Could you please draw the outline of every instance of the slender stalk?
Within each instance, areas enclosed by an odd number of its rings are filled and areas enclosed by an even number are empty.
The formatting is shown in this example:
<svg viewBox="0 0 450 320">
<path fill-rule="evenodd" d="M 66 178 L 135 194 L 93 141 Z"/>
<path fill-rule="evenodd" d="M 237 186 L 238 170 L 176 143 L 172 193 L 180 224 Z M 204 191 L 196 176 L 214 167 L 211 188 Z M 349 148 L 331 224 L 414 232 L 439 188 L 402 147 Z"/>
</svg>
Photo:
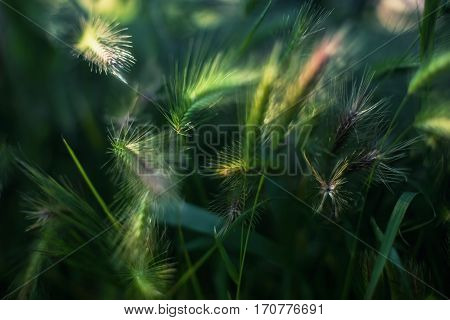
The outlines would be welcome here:
<svg viewBox="0 0 450 320">
<path fill-rule="evenodd" d="M 193 276 L 198 269 L 203 265 L 214 252 L 217 248 L 218 249 L 221 242 L 219 241 L 215 241 L 214 245 L 194 264 L 193 264 L 192 268 L 188 269 L 179 279 L 177 283 L 173 286 L 167 295 L 172 296 L 189 278 Z M 246 212 L 253 211 L 264 202 L 260 202 L 257 206 L 251 209 L 246 210 Z M 239 221 L 239 219 L 237 219 L 232 225 L 232 227 L 238 225 Z M 224 239 L 223 237 L 222 241 L 228 236 L 224 234 Z M 244 231 L 242 228 L 242 236 L 243 238 Z"/>
<path fill-rule="evenodd" d="M 400 104 L 390 122 L 387 130 L 383 137 L 380 148 L 383 147 L 388 137 L 392 132 L 394 125 L 395 122 L 403 109 L 406 105 L 409 100 L 410 96 L 410 94 L 406 94 L 402 100 Z"/>
<path fill-rule="evenodd" d="M 253 206 L 252 212 L 251 214 L 249 223 L 243 247 L 242 252 L 239 271 L 237 287 L 236 296 L 237 301 L 240 297 L 241 285 L 246 254 L 249 240 L 252 226 L 254 217 L 255 215 L 257 204 L 262 188 L 264 181 L 264 177 L 266 177 L 262 174 L 260 178 L 258 187 Z"/>
<path fill-rule="evenodd" d="M 359 238 L 360 233 L 362 224 L 364 211 L 366 205 L 366 201 L 370 187 L 374 177 L 376 164 L 373 165 L 369 175 L 367 179 L 366 186 L 364 192 L 363 202 L 361 208 L 359 212 L 357 225 L 355 235 L 357 238 L 353 239 L 350 251 L 350 258 L 344 282 L 344 286 L 342 294 L 342 299 L 346 299 L 348 295 L 355 265 L 356 261 L 355 258 L 359 243 L 356 239 Z M 396 120 L 400 114 L 402 110 L 406 105 L 409 99 L 410 95 L 406 93 L 390 122 L 385 134 L 382 139 L 381 143 L 380 148 L 383 147 L 386 141 L 393 129 Z"/>
<path fill-rule="evenodd" d="M 243 224 L 241 226 L 241 230 L 240 238 L 241 240 L 240 245 L 239 260 L 241 264 L 243 253 L 243 244 L 244 244 L 242 240 L 244 239 L 245 227 L 245 225 Z"/>
<path fill-rule="evenodd" d="M 184 237 L 181 225 L 178 225 L 178 230 L 180 242 L 187 265 L 189 271 L 192 267 L 192 262 L 188 252 L 185 245 Z M 199 282 L 197 276 L 195 272 L 193 272 L 192 275 L 192 285 L 195 293 L 198 299 L 204 299 Z"/>
<path fill-rule="evenodd" d="M 91 181 L 75 154 L 73 150 L 64 138 L 63 137 L 63 141 L 70 155 L 76 166 L 89 188 L 101 207 L 104 212 L 110 221 L 114 226 L 117 230 L 119 227 L 119 223 L 115 217 L 113 215 L 106 204 L 103 199 L 98 192 Z"/>
<path fill-rule="evenodd" d="M 272 0 L 269 0 L 266 5 L 258 19 L 255 23 L 248 35 L 245 38 L 239 50 L 239 55 L 242 55 L 248 48 L 257 30 L 263 21 L 267 14 L 270 7 L 272 3 Z"/>
<path fill-rule="evenodd" d="M 423 15 L 421 20 L 420 29 L 420 41 L 419 54 L 422 61 L 430 57 L 433 51 L 434 40 L 435 36 L 435 27 L 440 7 L 440 0 L 426 0 Z"/>
<path fill-rule="evenodd" d="M 217 241 L 198 261 L 181 276 L 176 284 L 171 288 L 167 294 L 167 296 L 172 296 L 189 278 L 193 276 L 193 275 L 208 259 L 215 251 L 218 247 Z"/>
<path fill-rule="evenodd" d="M 364 210 L 361 210 L 358 215 L 358 219 L 354 241 L 352 243 L 350 251 L 350 258 L 346 273 L 342 295 L 341 299 L 347 299 L 349 292 L 355 264 L 355 260 L 356 252 L 358 247 L 359 241 L 356 240 L 356 238 L 359 238 L 359 235 L 362 223 Z M 367 190 L 366 192 L 366 197 L 367 195 Z M 364 209 L 364 204 L 363 207 Z"/>
</svg>

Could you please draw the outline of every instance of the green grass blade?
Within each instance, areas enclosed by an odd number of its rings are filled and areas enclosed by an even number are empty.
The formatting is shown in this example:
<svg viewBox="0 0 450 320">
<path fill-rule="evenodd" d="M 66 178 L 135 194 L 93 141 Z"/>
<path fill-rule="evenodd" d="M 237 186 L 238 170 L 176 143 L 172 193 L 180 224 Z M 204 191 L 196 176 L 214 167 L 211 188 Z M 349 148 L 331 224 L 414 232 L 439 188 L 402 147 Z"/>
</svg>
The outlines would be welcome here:
<svg viewBox="0 0 450 320">
<path fill-rule="evenodd" d="M 439 9 L 440 0 L 426 0 L 422 19 L 420 27 L 420 55 L 421 61 L 431 56 L 433 50 L 434 34 L 435 27 L 438 13 Z"/>
<path fill-rule="evenodd" d="M 178 281 L 169 291 L 167 295 L 169 297 L 176 293 L 178 289 L 184 285 L 197 271 L 209 258 L 215 251 L 217 249 L 217 245 L 215 243 L 199 260 L 180 277 Z"/>
<path fill-rule="evenodd" d="M 188 269 L 192 269 L 192 262 L 188 252 L 186 248 L 183 232 L 181 227 L 179 224 L 178 229 L 179 236 L 180 242 L 180 244 L 182 248 L 183 254 L 185 258 Z M 198 278 L 195 272 L 193 272 L 192 275 L 192 285 L 197 298 L 198 299 L 204 299 L 204 298 L 200 285 Z"/>
<path fill-rule="evenodd" d="M 119 226 L 118 222 L 113 215 L 104 201 L 94 186 L 84 169 L 80 162 L 76 156 L 73 150 L 64 138 L 63 137 L 63 141 L 68 151 L 76 166 L 86 183 L 96 199 L 108 218 L 117 228 Z"/>
<path fill-rule="evenodd" d="M 242 54 L 249 46 L 254 36 L 254 35 L 266 16 L 269 9 L 272 3 L 272 0 L 269 0 L 265 7 L 263 11 L 249 33 L 244 40 L 240 48 L 239 52 Z"/>
<path fill-rule="evenodd" d="M 244 241 L 242 246 L 241 244 L 242 252 L 240 263 L 238 277 L 236 295 L 236 300 L 240 299 L 241 286 L 244 269 L 246 255 L 251 232 L 253 225 L 253 220 L 255 215 L 256 209 L 258 202 L 259 196 L 262 190 L 264 184 L 265 176 L 261 175 L 256 193 L 252 211 L 246 234 L 245 240 L 241 238 L 241 241 Z"/>
<path fill-rule="evenodd" d="M 397 60 L 392 60 L 384 61 L 374 66 L 373 70 L 375 74 L 373 75 L 376 79 L 388 76 L 392 74 L 396 74 L 405 73 L 417 70 L 421 65 L 416 61 L 412 61 L 412 59 L 403 61 L 399 59 L 395 59 Z"/>
<path fill-rule="evenodd" d="M 221 240 L 220 237 L 215 236 L 215 239 L 218 250 L 226 268 L 227 272 L 229 276 L 236 285 L 238 281 L 238 273 L 236 268 L 223 245 Z"/>
<path fill-rule="evenodd" d="M 402 295 L 398 295 L 399 289 L 404 291 L 401 291 L 410 298 L 412 298 L 411 293 L 410 286 L 408 281 L 407 274 L 402 270 L 392 266 L 386 264 L 386 269 L 391 289 L 391 298 L 395 299 L 399 299 Z M 389 253 L 389 259 L 397 266 L 404 268 L 403 264 L 397 251 L 393 245 Z M 371 218 L 370 221 L 372 225 L 375 235 L 377 239 L 381 244 L 384 238 L 384 234 L 383 233 L 373 218 Z"/>
<path fill-rule="evenodd" d="M 365 299 L 370 299 L 372 298 L 379 280 L 383 271 L 387 258 L 390 252 L 404 216 L 409 205 L 416 195 L 417 193 L 408 192 L 404 192 L 400 197 L 397 202 L 393 210 L 385 233 L 379 250 L 379 254 L 374 266 L 370 281 L 365 295 Z"/>
</svg>

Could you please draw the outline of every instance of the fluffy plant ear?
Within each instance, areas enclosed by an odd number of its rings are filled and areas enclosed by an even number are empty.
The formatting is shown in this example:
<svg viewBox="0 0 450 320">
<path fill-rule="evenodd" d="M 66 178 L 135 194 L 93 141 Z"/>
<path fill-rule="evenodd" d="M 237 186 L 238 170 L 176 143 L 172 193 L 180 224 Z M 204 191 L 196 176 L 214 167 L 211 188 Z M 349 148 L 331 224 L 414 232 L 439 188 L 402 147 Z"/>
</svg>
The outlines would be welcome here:
<svg viewBox="0 0 450 320">
<path fill-rule="evenodd" d="M 247 197 L 247 181 L 246 176 L 248 168 L 248 164 L 243 157 L 241 143 L 237 141 L 226 147 L 224 149 L 217 153 L 216 157 L 210 163 L 206 169 L 208 172 L 216 178 L 221 179 L 220 185 L 221 193 L 211 202 L 210 207 L 211 210 L 218 213 L 223 216 L 229 221 L 233 221 L 240 213 L 245 206 L 245 201 Z"/>
<path fill-rule="evenodd" d="M 125 278 L 129 286 L 129 292 L 131 296 L 150 298 L 151 299 L 164 297 L 174 271 L 173 263 L 166 258 L 167 245 L 160 228 L 160 209 L 169 201 L 177 200 L 174 175 L 166 158 L 166 154 L 163 149 L 169 137 L 164 133 L 157 133 L 155 128 L 130 122 L 122 124 L 119 128 L 111 130 L 110 136 L 112 160 L 112 165 L 109 170 L 116 175 L 119 189 L 115 196 L 114 211 L 124 220 L 115 242 L 117 244 L 115 254 L 118 264 L 124 271 Z"/>
<path fill-rule="evenodd" d="M 347 168 L 348 173 L 363 171 L 373 170 L 373 175 L 374 181 L 385 185 L 391 191 L 391 184 L 402 182 L 407 180 L 407 175 L 408 171 L 404 168 L 395 167 L 394 163 L 406 157 L 408 150 L 422 138 L 417 137 L 405 141 L 401 141 L 390 145 L 388 144 L 383 145 L 382 143 L 375 147 L 361 151 L 354 152 L 350 157 L 350 161 Z"/>
<path fill-rule="evenodd" d="M 384 118 L 383 110 L 387 104 L 386 99 L 381 99 L 376 101 L 372 101 L 376 88 L 371 88 L 371 83 L 373 78 L 373 74 L 364 73 L 359 83 L 353 82 L 349 93 L 344 92 L 343 103 L 344 109 L 337 111 L 341 113 L 339 114 L 336 130 L 332 139 L 333 143 L 330 151 L 335 154 L 341 150 L 350 138 L 352 136 L 356 136 L 356 144 L 362 144 L 373 137 L 372 131 L 377 131 L 378 127 L 382 126 Z"/>
<path fill-rule="evenodd" d="M 71 224 L 84 232 L 88 235 L 95 235 L 104 228 L 106 224 L 101 215 L 96 212 L 83 198 L 73 191 L 68 183 L 61 183 L 25 162 L 18 160 L 18 164 L 23 171 L 39 188 L 39 192 L 36 198 L 32 198 L 27 202 L 35 208 L 28 212 L 40 212 L 52 218 L 56 218 L 61 221 L 67 224 Z M 35 216 L 38 217 L 37 213 Z"/>
<path fill-rule="evenodd" d="M 126 269 L 127 277 L 130 281 L 131 286 L 137 290 L 141 295 L 151 299 L 164 297 L 165 295 L 175 270 L 173 264 L 165 257 L 166 245 L 157 223 L 157 216 L 151 206 L 152 201 L 148 191 L 130 201 L 129 200 L 127 208 L 122 207 L 123 212 L 121 214 L 126 220 L 124 224 L 117 240 L 118 245 L 115 256 L 123 267 Z"/>
<path fill-rule="evenodd" d="M 419 68 L 411 80 L 408 89 L 408 94 L 413 94 L 417 92 L 425 87 L 435 79 L 439 76 L 446 72 L 450 69 L 450 53 L 447 51 L 441 52 L 432 57 L 429 61 Z"/>
<path fill-rule="evenodd" d="M 348 191 L 344 190 L 344 185 L 348 182 L 345 176 L 348 170 L 350 162 L 349 159 L 345 158 L 337 161 L 332 170 L 329 178 L 325 180 L 318 171 L 311 163 L 304 153 L 304 157 L 308 167 L 310 169 L 315 180 L 318 185 L 318 192 L 317 197 L 320 199 L 315 206 L 315 211 L 318 213 L 322 213 L 329 202 L 329 207 L 336 219 L 338 218 L 342 210 L 347 206 L 349 193 Z"/>
<path fill-rule="evenodd" d="M 113 129 L 110 134 L 110 139 L 111 145 L 110 152 L 113 156 L 110 171 L 115 173 L 116 179 L 122 185 L 122 191 L 118 196 L 119 200 L 122 193 L 126 203 L 128 196 L 141 195 L 149 192 L 152 197 L 159 197 L 158 203 L 162 203 L 165 199 L 172 198 L 176 198 L 176 188 L 172 187 L 175 183 L 175 171 L 171 166 L 171 155 L 166 150 L 170 151 L 169 145 L 172 145 L 171 136 L 166 134 L 165 132 L 157 133 L 155 128 L 147 126 L 141 126 L 131 123 L 126 123 L 117 130 Z"/>
<path fill-rule="evenodd" d="M 257 69 L 243 65 L 239 65 L 234 52 L 233 51 L 208 54 L 208 50 L 205 47 L 192 45 L 184 62 L 180 67 L 176 67 L 174 76 L 167 82 L 166 89 L 169 105 L 169 110 L 166 118 L 176 132 L 180 133 L 184 132 L 193 126 L 192 120 L 194 116 L 199 114 L 203 110 L 216 106 L 221 100 L 226 98 L 238 89 L 255 81 L 259 75 Z"/>
<path fill-rule="evenodd" d="M 331 13 L 315 6 L 312 1 L 308 1 L 302 5 L 293 19 L 289 16 L 287 21 L 290 25 L 286 41 L 285 48 L 283 52 L 282 60 L 285 61 L 289 60 L 294 52 L 295 53 L 302 46 L 309 37 L 323 30 L 320 26 Z"/>
<path fill-rule="evenodd" d="M 406 157 L 409 150 L 416 143 L 422 138 L 420 137 L 416 137 L 405 141 L 401 141 L 390 145 L 386 145 L 381 148 L 376 160 L 375 167 L 375 177 L 376 181 L 381 183 L 390 189 L 390 184 L 394 183 L 398 183 L 402 181 L 406 181 L 407 177 L 408 169 L 395 167 L 392 164 L 401 159 Z"/>
<path fill-rule="evenodd" d="M 99 73 L 112 74 L 122 81 L 128 83 L 121 73 L 129 71 L 136 61 L 130 50 L 132 47 L 131 36 L 125 34 L 126 28 L 120 28 L 119 24 L 114 22 L 107 22 L 98 17 L 92 17 L 88 19 L 82 19 L 80 23 L 80 33 L 79 37 L 74 45 L 77 56 L 81 56 L 89 63 L 91 70 Z"/>
<path fill-rule="evenodd" d="M 243 157 L 248 164 L 252 164 L 256 163 L 256 153 L 261 150 L 263 139 L 264 129 L 263 125 L 265 115 L 271 103 L 273 103 L 273 91 L 277 85 L 277 81 L 279 76 L 279 59 L 281 48 L 281 46 L 278 42 L 274 47 L 270 56 L 264 65 L 259 82 L 255 89 L 251 93 L 251 97 L 247 103 L 245 111 L 245 125 L 243 138 Z"/>
<path fill-rule="evenodd" d="M 264 124 L 269 127 L 278 127 L 286 128 L 286 131 L 293 127 L 292 124 L 297 122 L 300 113 L 311 99 L 313 95 L 317 93 L 316 89 L 319 82 L 323 77 L 331 62 L 342 47 L 345 35 L 345 30 L 340 30 L 330 37 L 323 38 L 314 48 L 304 61 L 293 60 L 289 67 L 285 67 L 285 75 L 284 79 L 276 88 L 276 94 L 272 99 L 264 118 Z M 272 144 L 275 148 L 282 143 L 285 137 L 284 135 L 278 135 L 273 139 Z M 289 71 L 294 69 L 295 72 Z"/>
<path fill-rule="evenodd" d="M 444 140 L 450 140 L 450 109 L 448 104 L 440 102 L 435 103 L 430 103 L 423 107 L 422 111 L 418 114 L 414 123 L 415 127 L 424 132 L 435 137 L 440 138 Z"/>
</svg>

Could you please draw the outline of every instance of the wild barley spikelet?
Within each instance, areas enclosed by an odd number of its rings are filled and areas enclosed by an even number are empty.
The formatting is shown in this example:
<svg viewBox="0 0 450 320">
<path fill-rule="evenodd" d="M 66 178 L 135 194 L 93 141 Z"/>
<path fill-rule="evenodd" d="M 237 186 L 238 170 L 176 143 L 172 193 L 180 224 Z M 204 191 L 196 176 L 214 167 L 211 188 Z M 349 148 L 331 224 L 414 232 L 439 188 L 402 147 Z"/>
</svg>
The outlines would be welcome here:
<svg viewBox="0 0 450 320">
<path fill-rule="evenodd" d="M 245 174 L 249 170 L 248 164 L 242 156 L 242 146 L 240 142 L 236 142 L 231 145 L 226 147 L 221 151 L 217 154 L 217 158 L 209 164 L 208 170 L 210 170 L 216 175 L 223 178 L 231 178 L 234 176 L 238 175 L 240 176 Z"/>
<path fill-rule="evenodd" d="M 88 20 L 83 19 L 81 22 L 81 34 L 75 46 L 77 56 L 82 55 L 85 60 L 89 62 L 91 69 L 99 73 L 112 74 L 124 82 L 127 83 L 121 73 L 123 71 L 129 71 L 135 62 L 135 59 L 130 51 L 132 44 L 130 40 L 131 36 L 123 34 L 126 28 L 119 28 L 119 24 L 106 22 L 98 18 L 91 18 Z"/>
<path fill-rule="evenodd" d="M 391 189 L 390 184 L 397 183 L 407 180 L 407 171 L 403 168 L 396 168 L 390 164 L 407 156 L 407 150 L 421 138 L 414 138 L 409 140 L 400 142 L 389 146 L 376 146 L 370 150 L 366 150 L 355 153 L 352 160 L 349 164 L 347 170 L 350 173 L 369 169 L 374 165 L 374 180 L 385 185 L 390 191 Z"/>
<path fill-rule="evenodd" d="M 370 86 L 373 76 L 374 75 L 364 75 L 364 76 L 359 85 L 353 83 L 350 96 L 345 98 L 345 102 L 346 108 L 340 117 L 334 138 L 334 143 L 331 150 L 334 154 L 343 146 L 353 130 L 357 129 L 358 124 L 368 125 L 365 120 L 379 124 L 382 123 L 382 114 L 381 110 L 385 105 L 386 101 L 383 99 L 375 102 L 371 102 L 375 89 L 371 89 Z"/>
<path fill-rule="evenodd" d="M 327 37 L 318 44 L 304 63 L 295 78 L 288 82 L 282 95 L 279 103 L 275 103 L 269 106 L 264 118 L 264 124 L 274 123 L 286 126 L 294 120 L 301 109 L 306 104 L 302 103 L 311 95 L 324 74 L 331 62 L 342 49 L 346 33 L 345 29 L 339 31 L 331 37 Z M 277 141 L 275 145 L 281 142 Z"/>
<path fill-rule="evenodd" d="M 129 218 L 123 225 L 123 232 L 120 236 L 116 256 L 124 262 L 128 268 L 129 276 L 132 283 L 138 290 L 142 294 L 147 298 L 153 299 L 162 297 L 165 293 L 175 270 L 172 263 L 165 258 L 166 247 L 163 236 L 158 227 L 155 214 L 150 207 L 149 203 L 151 196 L 149 192 L 146 192 L 131 201 L 129 207 L 125 209 L 125 213 Z"/>
<path fill-rule="evenodd" d="M 345 35 L 345 31 L 341 30 L 331 37 L 323 39 L 321 42 L 314 50 L 302 69 L 297 78 L 287 89 L 285 94 L 283 103 L 287 108 L 291 107 L 297 103 L 309 93 L 317 82 L 326 67 L 334 56 L 335 56 L 342 46 Z"/>
<path fill-rule="evenodd" d="M 113 156 L 113 165 L 111 169 L 121 181 L 131 190 L 139 194 L 143 192 L 150 191 L 154 196 L 168 198 L 175 197 L 176 193 L 172 187 L 174 184 L 172 167 L 168 164 L 167 153 L 163 152 L 164 134 L 155 134 L 151 128 L 135 126 L 131 122 L 123 126 L 117 131 L 113 128 L 110 137 L 111 147 L 110 151 Z M 163 200 L 160 198 L 159 203 Z"/>
<path fill-rule="evenodd" d="M 223 232 L 227 231 L 230 225 L 241 213 L 245 206 L 245 203 L 249 193 L 249 188 L 246 177 L 249 172 L 249 166 L 242 154 L 242 146 L 240 142 L 236 142 L 228 146 L 218 153 L 217 158 L 211 162 L 207 170 L 222 180 L 220 184 L 221 191 L 217 198 L 210 204 L 210 210 L 224 217 L 226 222 L 222 231 Z"/>
<path fill-rule="evenodd" d="M 347 205 L 346 192 L 343 188 L 347 181 L 344 175 L 349 166 L 349 160 L 345 159 L 338 161 L 332 171 L 329 179 L 325 179 L 316 169 L 311 163 L 304 153 L 304 157 L 308 166 L 311 171 L 314 178 L 319 185 L 319 194 L 321 199 L 315 210 L 319 213 L 322 212 L 328 198 L 330 201 L 332 210 L 335 217 L 338 218 L 341 210 Z"/>
</svg>

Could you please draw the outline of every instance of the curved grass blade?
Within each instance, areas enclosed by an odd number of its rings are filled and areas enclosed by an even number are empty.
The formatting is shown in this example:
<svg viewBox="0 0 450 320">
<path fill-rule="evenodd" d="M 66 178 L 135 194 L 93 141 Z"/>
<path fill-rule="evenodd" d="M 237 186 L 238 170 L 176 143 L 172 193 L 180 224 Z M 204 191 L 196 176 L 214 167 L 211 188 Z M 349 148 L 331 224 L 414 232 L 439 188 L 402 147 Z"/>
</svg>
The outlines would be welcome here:
<svg viewBox="0 0 450 320">
<path fill-rule="evenodd" d="M 431 55 L 433 48 L 434 37 L 435 31 L 434 33 L 438 13 L 438 9 L 440 4 L 440 0 L 426 0 L 424 9 L 423 16 L 420 27 L 420 56 L 421 60 L 425 59 Z"/>
<path fill-rule="evenodd" d="M 387 226 L 387 228 L 382 240 L 380 248 L 378 254 L 379 254 L 374 266 L 374 267 L 369 284 L 365 294 L 365 299 L 370 299 L 372 298 L 382 273 L 388 256 L 390 252 L 404 216 L 409 205 L 414 198 L 418 194 L 411 192 L 404 192 L 400 197 L 397 202 L 393 210 Z"/>
<path fill-rule="evenodd" d="M 246 50 L 249 46 L 254 36 L 254 35 L 266 16 L 269 9 L 272 3 L 272 0 L 269 0 L 266 5 L 263 11 L 257 20 L 249 33 L 245 38 L 239 50 L 241 54 L 246 51 Z"/>
<path fill-rule="evenodd" d="M 236 268 L 226 250 L 219 236 L 215 235 L 215 239 L 218 250 L 226 269 L 229 276 L 236 285 L 238 282 L 238 272 Z"/>
<path fill-rule="evenodd" d="M 412 298 L 411 294 L 410 287 L 407 276 L 402 270 L 398 269 L 394 266 L 387 265 L 386 267 L 390 286 L 391 288 L 391 298 L 398 299 L 403 295 L 399 295 L 399 292 L 401 292 L 409 298 Z M 393 245 L 389 253 L 389 259 L 395 263 L 395 265 L 399 266 L 403 268 L 403 264 L 397 251 Z M 383 233 L 373 218 L 369 221 L 371 222 L 376 237 L 379 242 L 382 243 L 384 237 Z M 397 277 L 399 278 L 397 281 Z"/>
<path fill-rule="evenodd" d="M 184 255 L 188 270 L 192 268 L 192 261 L 189 254 L 188 250 L 187 250 L 181 225 L 178 226 L 178 231 L 180 244 L 182 248 L 183 254 Z M 204 299 L 203 295 L 198 278 L 195 272 L 193 273 L 192 274 L 192 286 L 197 299 Z"/>
<path fill-rule="evenodd" d="M 101 196 L 100 195 L 94 186 L 84 169 L 80 162 L 76 156 L 73 150 L 64 138 L 63 137 L 63 141 L 68 151 L 76 166 L 91 191 L 98 202 L 110 221 L 111 221 L 116 228 L 118 227 L 118 222 L 111 212 Z"/>
</svg>

